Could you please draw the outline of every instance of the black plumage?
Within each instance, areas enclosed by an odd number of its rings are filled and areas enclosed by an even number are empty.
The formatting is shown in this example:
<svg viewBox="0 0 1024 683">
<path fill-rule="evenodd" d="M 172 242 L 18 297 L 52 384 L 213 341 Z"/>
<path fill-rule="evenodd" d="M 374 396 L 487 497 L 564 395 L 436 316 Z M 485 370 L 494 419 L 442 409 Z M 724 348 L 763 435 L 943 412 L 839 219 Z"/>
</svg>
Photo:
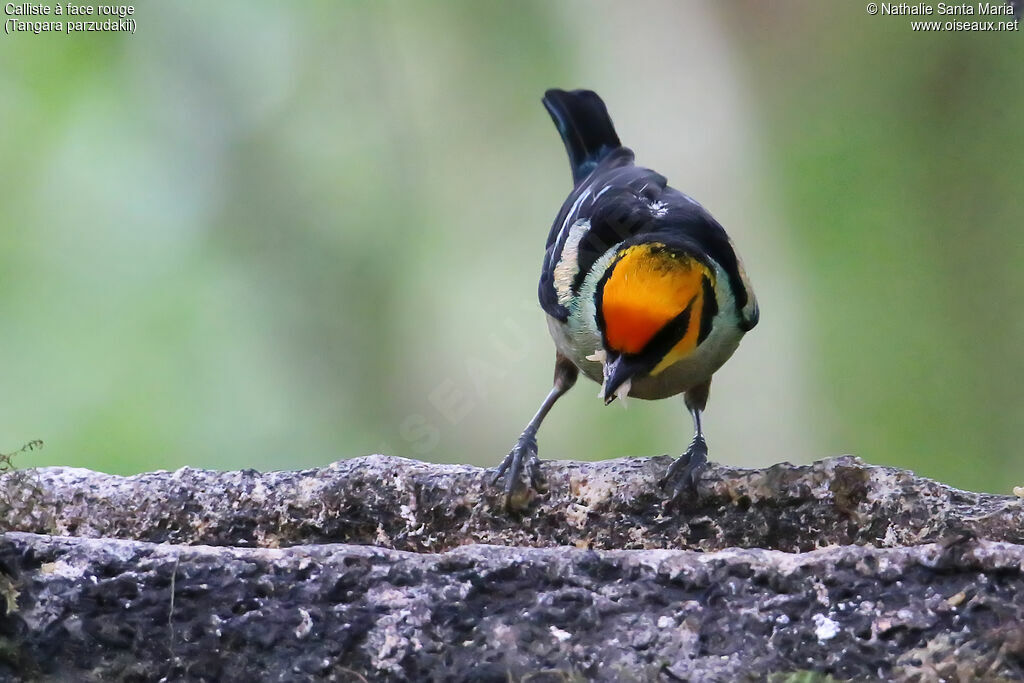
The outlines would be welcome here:
<svg viewBox="0 0 1024 683">
<path fill-rule="evenodd" d="M 573 189 L 561 207 L 548 234 L 538 292 L 557 349 L 554 386 L 492 478 L 493 484 L 506 475 L 504 490 L 508 507 L 522 489 L 520 478 L 524 471 L 531 486 L 539 490 L 543 484 L 535 434 L 556 400 L 573 386 L 580 371 L 601 384 L 605 404 L 628 395 L 652 400 L 682 394 L 694 421 L 695 435 L 687 451 L 671 467 L 665 479 L 672 482 L 672 500 L 692 488 L 708 454 L 700 419 L 709 395 L 712 374 L 732 355 L 741 337 L 757 323 L 759 315 L 755 299 L 725 230 L 699 203 L 668 185 L 664 176 L 634 164 L 634 152 L 622 146 L 602 99 L 589 90 L 549 90 L 542 99 L 564 142 L 572 171 Z"/>
<path fill-rule="evenodd" d="M 748 296 L 738 268 L 738 262 L 725 230 L 702 206 L 686 195 L 669 186 L 665 177 L 651 170 L 634 165 L 634 152 L 621 145 L 603 103 L 598 109 L 592 101 L 598 96 L 590 91 L 572 91 L 548 90 L 543 101 L 561 133 L 570 157 L 575 186 L 556 217 L 548 236 L 538 293 L 542 308 L 554 318 L 565 321 L 569 312 L 559 301 L 554 285 L 554 268 L 559 263 L 571 225 L 580 220 L 589 221 L 589 229 L 578 245 L 578 270 L 572 285 L 573 292 L 577 294 L 584 279 L 596 261 L 611 247 L 621 242 L 659 240 L 685 251 L 700 260 L 717 262 L 727 274 L 737 307 L 741 309 L 746 305 Z M 595 122 L 599 110 L 606 119 L 601 125 Z M 757 320 L 745 321 L 751 329 Z M 589 169 L 582 177 L 579 170 Z"/>
</svg>

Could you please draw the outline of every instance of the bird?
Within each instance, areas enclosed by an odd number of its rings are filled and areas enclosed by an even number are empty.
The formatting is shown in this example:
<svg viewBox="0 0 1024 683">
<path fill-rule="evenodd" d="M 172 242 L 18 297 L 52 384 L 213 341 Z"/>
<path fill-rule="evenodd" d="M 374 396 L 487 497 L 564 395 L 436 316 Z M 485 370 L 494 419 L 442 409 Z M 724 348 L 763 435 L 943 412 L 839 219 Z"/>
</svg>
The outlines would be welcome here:
<svg viewBox="0 0 1024 683">
<path fill-rule="evenodd" d="M 556 348 L 553 386 L 507 456 L 492 473 L 489 485 L 501 488 L 508 509 L 520 505 L 531 489 L 542 493 L 546 487 L 538 453 L 537 432 L 555 403 L 575 385 L 579 372 L 601 385 L 599 395 L 605 405 L 631 397 L 656 401 L 681 394 L 694 425 L 694 435 L 685 453 L 675 460 L 660 483 L 668 489 L 670 505 L 695 491 L 698 474 L 706 467 L 708 451 L 702 424 L 713 374 L 733 355 L 742 337 L 759 323 L 759 307 L 744 267 L 725 229 L 699 202 L 669 186 L 664 175 L 635 164 L 634 151 L 622 145 L 603 100 L 593 91 L 549 89 L 542 100 L 563 141 L 571 166 L 573 187 L 554 220 L 547 239 L 537 294 Z"/>
</svg>

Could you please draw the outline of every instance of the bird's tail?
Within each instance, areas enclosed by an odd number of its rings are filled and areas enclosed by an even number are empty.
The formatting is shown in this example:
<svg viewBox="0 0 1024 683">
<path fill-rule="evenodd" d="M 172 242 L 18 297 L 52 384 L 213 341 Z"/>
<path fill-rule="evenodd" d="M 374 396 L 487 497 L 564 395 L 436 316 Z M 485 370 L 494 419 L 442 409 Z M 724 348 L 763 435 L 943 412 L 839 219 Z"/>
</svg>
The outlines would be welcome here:
<svg viewBox="0 0 1024 683">
<path fill-rule="evenodd" d="M 569 157 L 575 184 L 586 177 L 607 154 L 621 146 L 620 142 L 604 103 L 595 92 L 588 90 L 565 91 L 552 88 L 546 92 L 542 101 L 552 118 L 564 142 Z"/>
</svg>

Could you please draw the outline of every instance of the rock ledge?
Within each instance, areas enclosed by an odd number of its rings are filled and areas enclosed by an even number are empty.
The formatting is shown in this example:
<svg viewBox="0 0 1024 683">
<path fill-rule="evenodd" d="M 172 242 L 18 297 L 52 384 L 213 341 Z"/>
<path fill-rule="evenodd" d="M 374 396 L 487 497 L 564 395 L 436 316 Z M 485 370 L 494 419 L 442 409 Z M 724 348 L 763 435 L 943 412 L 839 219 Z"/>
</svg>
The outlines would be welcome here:
<svg viewBox="0 0 1024 683">
<path fill-rule="evenodd" d="M 122 477 L 63 467 L 18 471 L 0 477 L 0 607 L 0 680 L 582 680 L 761 680 L 809 671 L 845 680 L 1024 679 L 1024 507 L 1018 498 L 962 492 L 900 470 L 869 466 L 852 457 L 752 470 L 714 466 L 702 477 L 697 496 L 677 510 L 665 511 L 657 484 L 668 458 L 546 463 L 549 489 L 521 513 L 507 514 L 484 483 L 485 470 L 371 456 L 303 472 L 217 472 L 187 469 Z"/>
</svg>

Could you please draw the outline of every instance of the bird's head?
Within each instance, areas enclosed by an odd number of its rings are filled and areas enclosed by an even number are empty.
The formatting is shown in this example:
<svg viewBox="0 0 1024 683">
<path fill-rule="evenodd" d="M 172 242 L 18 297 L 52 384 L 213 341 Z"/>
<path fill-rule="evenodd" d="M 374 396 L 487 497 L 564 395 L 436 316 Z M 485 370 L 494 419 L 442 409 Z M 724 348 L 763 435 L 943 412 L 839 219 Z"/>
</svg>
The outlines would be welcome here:
<svg viewBox="0 0 1024 683">
<path fill-rule="evenodd" d="M 591 358 L 603 363 L 604 379 L 601 395 L 606 404 L 628 395 L 635 379 L 658 374 L 690 354 L 710 331 L 712 321 L 718 310 L 714 286 L 714 272 L 706 263 L 686 250 L 659 242 L 642 242 L 633 244 L 624 243 L 599 281 L 595 294 L 596 322 L 601 333 L 602 345 Z"/>
</svg>

